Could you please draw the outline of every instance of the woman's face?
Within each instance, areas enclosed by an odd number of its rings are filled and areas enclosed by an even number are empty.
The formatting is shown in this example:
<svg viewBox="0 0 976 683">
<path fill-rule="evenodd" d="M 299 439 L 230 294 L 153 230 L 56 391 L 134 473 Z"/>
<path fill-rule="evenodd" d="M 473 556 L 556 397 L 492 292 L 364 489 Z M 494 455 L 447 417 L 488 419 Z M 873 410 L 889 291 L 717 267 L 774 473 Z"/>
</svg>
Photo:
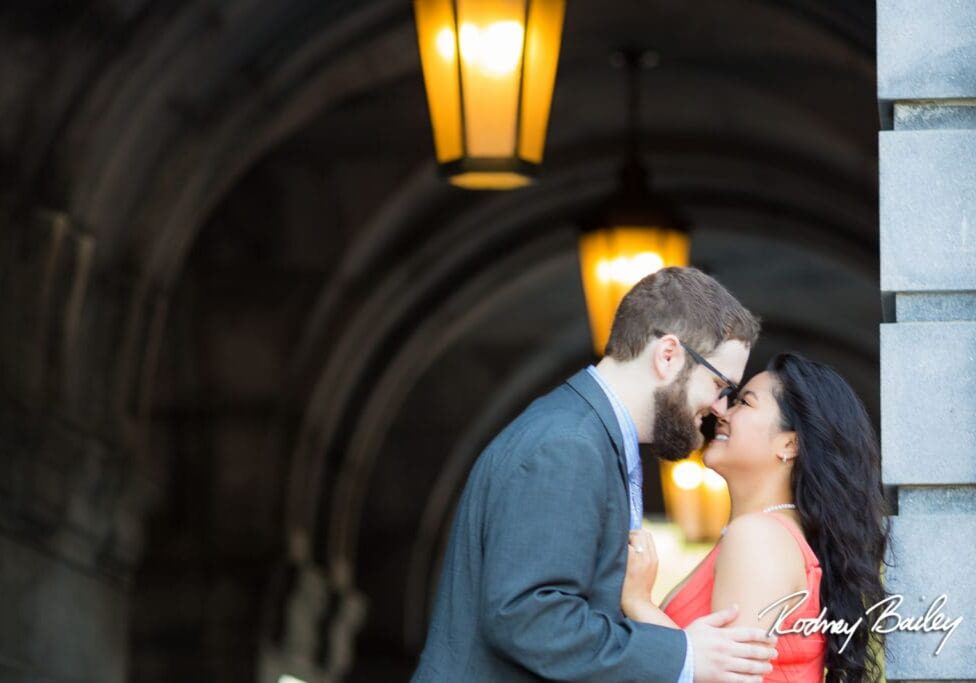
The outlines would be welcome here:
<svg viewBox="0 0 976 683">
<path fill-rule="evenodd" d="M 791 441 L 792 432 L 783 432 L 780 427 L 781 415 L 773 390 L 776 380 L 769 372 L 762 372 L 750 379 L 740 392 L 738 403 L 727 411 L 727 415 L 717 421 L 715 437 L 703 453 L 704 464 L 725 477 L 737 471 L 755 471 L 783 465 L 777 456 L 782 452 L 788 457 L 793 454 L 785 449 Z"/>
</svg>

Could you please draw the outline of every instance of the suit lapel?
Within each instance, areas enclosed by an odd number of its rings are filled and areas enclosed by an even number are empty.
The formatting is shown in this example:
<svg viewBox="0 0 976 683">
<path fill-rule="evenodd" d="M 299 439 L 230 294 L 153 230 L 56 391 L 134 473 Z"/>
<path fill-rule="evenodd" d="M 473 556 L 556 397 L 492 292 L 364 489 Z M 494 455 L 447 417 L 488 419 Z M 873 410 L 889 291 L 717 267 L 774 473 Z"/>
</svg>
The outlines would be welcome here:
<svg viewBox="0 0 976 683">
<path fill-rule="evenodd" d="M 577 372 L 566 381 L 591 407 L 597 414 L 609 436 L 616 455 L 619 468 L 626 488 L 628 478 L 625 451 L 623 443 L 623 437 L 620 426 L 609 399 L 602 388 L 586 369 Z"/>
</svg>

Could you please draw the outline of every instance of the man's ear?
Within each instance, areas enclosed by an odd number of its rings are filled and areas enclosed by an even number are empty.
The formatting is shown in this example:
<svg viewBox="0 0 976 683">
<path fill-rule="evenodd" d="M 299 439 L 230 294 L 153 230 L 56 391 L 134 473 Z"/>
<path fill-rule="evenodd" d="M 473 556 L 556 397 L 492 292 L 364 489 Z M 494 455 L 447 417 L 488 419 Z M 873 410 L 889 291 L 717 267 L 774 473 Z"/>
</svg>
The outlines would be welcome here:
<svg viewBox="0 0 976 683">
<path fill-rule="evenodd" d="M 671 333 L 652 341 L 651 365 L 655 376 L 664 383 L 668 383 L 677 373 L 680 369 L 685 355 L 678 338 Z"/>
</svg>

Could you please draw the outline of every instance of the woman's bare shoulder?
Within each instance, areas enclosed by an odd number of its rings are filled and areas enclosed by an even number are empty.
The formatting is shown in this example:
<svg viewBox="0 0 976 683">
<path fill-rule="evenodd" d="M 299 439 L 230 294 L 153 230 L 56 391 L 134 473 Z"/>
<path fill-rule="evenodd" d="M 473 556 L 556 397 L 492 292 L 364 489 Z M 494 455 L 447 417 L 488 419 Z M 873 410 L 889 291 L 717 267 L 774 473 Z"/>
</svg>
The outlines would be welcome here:
<svg viewBox="0 0 976 683">
<path fill-rule="evenodd" d="M 735 562 L 739 564 L 753 565 L 757 564 L 772 565 L 795 574 L 804 572 L 804 557 L 797 541 L 781 521 L 774 518 L 769 514 L 756 512 L 739 516 L 730 523 L 720 543 L 721 549 L 718 559 L 719 565 Z"/>
</svg>

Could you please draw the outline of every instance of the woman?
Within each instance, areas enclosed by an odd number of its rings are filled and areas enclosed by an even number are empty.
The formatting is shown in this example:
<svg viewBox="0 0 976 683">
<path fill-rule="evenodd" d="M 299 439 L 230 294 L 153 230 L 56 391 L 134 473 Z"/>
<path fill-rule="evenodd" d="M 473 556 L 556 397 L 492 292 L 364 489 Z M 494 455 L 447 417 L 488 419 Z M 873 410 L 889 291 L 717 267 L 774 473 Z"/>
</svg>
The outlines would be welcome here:
<svg viewBox="0 0 976 683">
<path fill-rule="evenodd" d="M 716 435 L 703 454 L 704 462 L 727 480 L 731 502 L 730 521 L 721 539 L 692 573 L 673 590 L 658 609 L 649 598 L 658 566 L 649 533 L 633 531 L 621 604 L 627 617 L 682 628 L 700 616 L 737 603 L 740 609 L 735 624 L 771 628 L 784 611 L 796 607 L 777 626 L 778 633 L 788 632 L 797 619 L 817 619 L 825 606 L 824 620 L 844 620 L 849 625 L 865 620 L 851 635 L 824 633 L 780 635 L 776 657 L 766 681 L 823 681 L 826 666 L 826 681 L 851 683 L 880 679 L 879 643 L 869 642 L 871 618 L 864 610 L 887 596 L 879 576 L 888 540 L 877 439 L 862 403 L 844 380 L 829 367 L 794 354 L 781 354 L 742 388 L 734 403 L 716 426 Z"/>
</svg>

